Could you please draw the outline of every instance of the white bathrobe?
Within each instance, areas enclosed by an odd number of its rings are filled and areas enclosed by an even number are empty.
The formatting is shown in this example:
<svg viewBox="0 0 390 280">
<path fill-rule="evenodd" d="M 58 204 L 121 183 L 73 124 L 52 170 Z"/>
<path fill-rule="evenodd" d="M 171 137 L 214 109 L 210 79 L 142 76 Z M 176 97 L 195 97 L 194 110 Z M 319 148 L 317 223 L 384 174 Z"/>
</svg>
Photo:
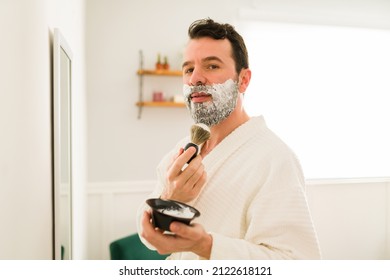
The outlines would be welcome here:
<svg viewBox="0 0 390 280">
<path fill-rule="evenodd" d="M 254 117 L 236 129 L 211 151 L 203 160 L 208 179 L 203 189 L 197 198 L 189 204 L 198 209 L 202 215 L 193 221 L 202 224 L 207 232 L 212 235 L 213 241 L 210 259 L 220 260 L 233 259 L 320 259 L 320 251 L 315 230 L 311 218 L 305 194 L 305 182 L 300 164 L 292 151 L 271 131 L 267 127 L 262 116 Z M 165 184 L 166 169 L 175 153 L 189 141 L 188 137 L 178 143 L 174 149 L 164 157 L 157 169 L 158 181 L 155 191 L 148 197 L 159 197 Z M 200 259 L 197 255 L 190 252 L 173 253 L 168 259 Z M 142 204 L 138 213 L 138 226 L 140 229 L 140 218 L 143 211 L 147 206 Z M 146 245 L 150 248 L 150 244 L 143 240 Z"/>
</svg>

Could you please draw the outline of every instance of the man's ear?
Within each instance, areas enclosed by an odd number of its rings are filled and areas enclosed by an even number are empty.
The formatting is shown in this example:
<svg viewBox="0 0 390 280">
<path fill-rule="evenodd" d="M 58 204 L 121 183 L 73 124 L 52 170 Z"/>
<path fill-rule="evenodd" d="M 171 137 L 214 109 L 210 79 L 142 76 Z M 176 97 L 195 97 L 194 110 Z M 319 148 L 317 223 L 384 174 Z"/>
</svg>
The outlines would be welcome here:
<svg viewBox="0 0 390 280">
<path fill-rule="evenodd" d="M 239 75 L 239 91 L 240 93 L 244 93 L 246 90 L 250 82 L 251 76 L 251 71 L 248 67 L 247 69 L 242 69 Z"/>
</svg>

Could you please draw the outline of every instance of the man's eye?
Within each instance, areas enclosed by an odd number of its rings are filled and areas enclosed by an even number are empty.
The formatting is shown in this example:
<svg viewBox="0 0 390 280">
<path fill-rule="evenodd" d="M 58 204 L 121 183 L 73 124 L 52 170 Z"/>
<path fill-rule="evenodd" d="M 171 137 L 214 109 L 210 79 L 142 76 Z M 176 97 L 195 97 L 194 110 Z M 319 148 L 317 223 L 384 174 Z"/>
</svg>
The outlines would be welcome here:
<svg viewBox="0 0 390 280">
<path fill-rule="evenodd" d="M 208 66 L 208 69 L 213 70 L 213 69 L 217 69 L 220 67 L 217 65 L 212 64 Z"/>
<path fill-rule="evenodd" d="M 184 71 L 184 74 L 192 73 L 193 72 L 193 68 L 186 68 L 188 69 L 184 69 L 183 73 Z"/>
</svg>

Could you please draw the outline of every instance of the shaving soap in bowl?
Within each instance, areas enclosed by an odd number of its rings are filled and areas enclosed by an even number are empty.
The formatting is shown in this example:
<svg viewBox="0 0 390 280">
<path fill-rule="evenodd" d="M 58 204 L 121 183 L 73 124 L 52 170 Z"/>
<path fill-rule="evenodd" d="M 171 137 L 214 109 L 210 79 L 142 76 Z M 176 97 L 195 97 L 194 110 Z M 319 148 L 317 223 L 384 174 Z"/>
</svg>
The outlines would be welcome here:
<svg viewBox="0 0 390 280">
<path fill-rule="evenodd" d="M 172 221 L 176 221 L 184 223 L 189 225 L 192 220 L 197 217 L 200 216 L 200 212 L 195 208 L 184 203 L 172 200 L 165 200 L 157 198 L 149 199 L 145 202 L 152 208 L 152 222 L 154 226 L 166 231 L 169 231 L 169 227 Z"/>
</svg>

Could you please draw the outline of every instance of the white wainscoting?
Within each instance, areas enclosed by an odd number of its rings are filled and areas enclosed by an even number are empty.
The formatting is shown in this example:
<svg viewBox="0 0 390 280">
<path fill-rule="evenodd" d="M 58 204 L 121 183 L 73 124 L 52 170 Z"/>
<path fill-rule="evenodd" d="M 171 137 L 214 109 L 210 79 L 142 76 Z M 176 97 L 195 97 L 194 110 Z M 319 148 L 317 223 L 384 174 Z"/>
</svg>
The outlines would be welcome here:
<svg viewBox="0 0 390 280">
<path fill-rule="evenodd" d="M 138 207 L 145 199 L 148 194 L 154 189 L 155 181 L 133 181 L 131 182 L 116 182 L 90 183 L 88 187 L 88 259 L 109 259 L 109 244 L 113 241 L 136 232 L 136 215 Z"/>
<path fill-rule="evenodd" d="M 324 259 L 390 259 L 390 182 L 389 178 L 379 179 L 357 179 L 335 180 L 315 180 L 307 182 L 307 192 L 309 205 L 312 213 L 313 221 L 316 227 Z"/>
<path fill-rule="evenodd" d="M 390 259 L 390 178 L 378 178 L 376 179 L 313 180 L 307 181 L 307 192 L 309 204 L 317 231 L 324 259 Z M 134 181 L 130 182 L 116 182 L 90 183 L 88 187 L 88 259 L 109 259 L 109 244 L 115 240 L 136 232 L 136 213 L 139 206 L 154 187 L 155 181 Z"/>
</svg>

